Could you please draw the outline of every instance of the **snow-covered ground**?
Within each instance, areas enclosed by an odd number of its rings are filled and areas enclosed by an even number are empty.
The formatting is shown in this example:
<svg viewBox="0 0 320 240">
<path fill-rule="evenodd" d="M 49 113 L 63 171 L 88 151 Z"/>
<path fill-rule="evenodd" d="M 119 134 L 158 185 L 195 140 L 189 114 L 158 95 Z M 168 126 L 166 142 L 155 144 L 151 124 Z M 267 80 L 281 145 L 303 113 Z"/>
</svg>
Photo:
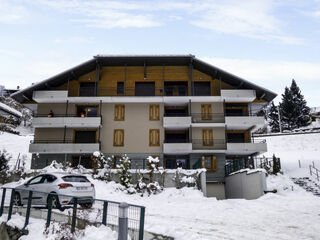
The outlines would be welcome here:
<svg viewBox="0 0 320 240">
<path fill-rule="evenodd" d="M 179 190 L 174 188 L 165 189 L 162 193 L 148 197 L 142 197 L 137 194 L 129 195 L 120 190 L 120 185 L 113 182 L 107 183 L 89 178 L 95 185 L 98 198 L 131 203 L 146 206 L 146 212 L 145 229 L 152 232 L 172 236 L 177 240 L 187 240 L 244 239 L 259 239 L 263 240 L 276 239 L 280 240 L 303 239 L 319 239 L 318 231 L 320 203 L 319 198 L 312 195 L 293 183 L 287 175 L 281 175 L 277 176 L 269 176 L 267 179 L 268 189 L 277 189 L 279 193 L 275 194 L 270 193 L 256 200 L 245 200 L 241 199 L 223 200 L 217 200 L 214 198 L 205 198 L 200 191 L 190 188 L 184 188 Z M 42 239 L 40 229 L 44 229 L 44 221 L 38 223 L 38 229 L 35 224 L 28 227 L 35 238 L 29 237 L 24 239 Z M 69 212 L 65 210 L 66 215 Z M 83 239 L 92 239 L 88 237 Z M 104 231 L 98 230 L 99 233 Z"/>
<path fill-rule="evenodd" d="M 45 220 L 40 219 L 30 218 L 29 224 L 27 228 L 29 232 L 29 234 L 21 237 L 19 240 L 48 240 L 65 239 L 69 239 L 66 235 L 71 233 L 60 227 L 62 226 L 57 223 L 51 223 L 45 234 Z M 78 233 L 77 239 L 82 240 L 117 240 L 117 233 L 113 231 L 109 228 L 102 225 L 98 228 L 93 226 L 89 226 L 83 231 Z M 14 227 L 21 229 L 24 227 L 25 218 L 17 214 L 12 216 L 12 218 L 7 223 L 9 226 Z M 0 218 L 0 222 L 7 220 L 7 215 L 4 215 Z"/>
</svg>

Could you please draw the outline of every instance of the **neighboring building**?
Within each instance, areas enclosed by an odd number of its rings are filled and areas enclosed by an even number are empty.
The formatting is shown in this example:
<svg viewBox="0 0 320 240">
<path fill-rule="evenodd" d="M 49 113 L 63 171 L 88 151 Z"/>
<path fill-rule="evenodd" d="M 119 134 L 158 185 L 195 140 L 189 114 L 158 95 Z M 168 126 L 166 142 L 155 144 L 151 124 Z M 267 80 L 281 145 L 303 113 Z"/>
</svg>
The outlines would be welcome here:
<svg viewBox="0 0 320 240">
<path fill-rule="evenodd" d="M 235 165 L 248 165 L 251 156 L 267 151 L 266 142 L 253 142 L 250 135 L 253 130 L 264 125 L 264 118 L 253 115 L 277 96 L 274 93 L 202 61 L 191 55 L 107 56 L 99 55 L 86 62 L 51 78 L 33 85 L 12 95 L 19 102 L 30 105 L 37 104 L 37 114 L 32 121 L 35 131 L 34 141 L 30 145 L 30 152 L 33 153 L 32 168 L 43 168 L 53 160 L 68 161 L 77 166 L 80 160 L 85 167 L 91 167 L 91 156 L 94 151 L 101 151 L 107 156 L 114 156 L 117 162 L 121 154 L 126 154 L 132 159 L 132 168 L 145 168 L 148 155 L 159 156 L 161 166 L 168 169 L 180 167 L 188 169 L 207 168 L 207 195 L 224 197 L 225 162 Z"/>
<path fill-rule="evenodd" d="M 1 85 L 0 86 L 0 96 L 5 96 L 5 97 L 9 96 L 14 93 L 18 91 L 19 91 L 19 87 L 18 85 L 17 89 L 6 89 L 5 86 Z"/>
<path fill-rule="evenodd" d="M 6 119 L 10 119 L 10 118 L 14 119 L 16 118 L 20 119 L 22 117 L 22 113 L 11 107 L 1 102 L 0 103 L 0 123 L 2 123 L 6 121 Z"/>
</svg>

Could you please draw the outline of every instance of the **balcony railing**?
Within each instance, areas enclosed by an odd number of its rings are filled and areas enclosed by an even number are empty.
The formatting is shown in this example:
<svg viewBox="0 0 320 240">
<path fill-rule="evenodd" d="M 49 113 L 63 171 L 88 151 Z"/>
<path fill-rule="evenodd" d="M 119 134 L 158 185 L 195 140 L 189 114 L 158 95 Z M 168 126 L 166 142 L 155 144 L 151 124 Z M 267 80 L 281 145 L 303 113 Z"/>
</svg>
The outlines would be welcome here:
<svg viewBox="0 0 320 240">
<path fill-rule="evenodd" d="M 81 118 L 90 117 L 101 117 L 101 116 L 97 114 L 98 115 L 93 116 L 87 115 L 83 115 L 83 116 L 76 114 L 54 114 L 53 116 L 49 116 L 49 112 L 48 114 L 36 114 L 35 118 L 36 117 L 46 117 L 50 118 L 61 117 L 83 117 Z"/>
<path fill-rule="evenodd" d="M 192 146 L 193 150 L 226 150 L 226 143 L 225 139 L 208 139 L 210 140 L 202 139 L 192 139 Z"/>
<path fill-rule="evenodd" d="M 70 144 L 92 144 L 101 143 L 98 141 L 94 141 L 96 142 L 89 141 L 85 139 L 81 139 L 81 142 L 77 142 L 77 140 L 73 141 L 75 140 L 64 140 L 58 139 L 60 140 L 31 140 L 30 143 L 33 144 L 65 144 L 63 143 Z"/>
<path fill-rule="evenodd" d="M 252 141 L 248 141 L 243 139 L 233 139 L 231 138 L 226 140 L 228 141 L 226 142 L 231 143 L 266 143 L 266 140 L 264 139 L 253 139 Z"/>
<path fill-rule="evenodd" d="M 225 123 L 225 118 L 224 113 L 214 113 L 210 114 L 198 113 L 193 113 L 192 116 L 192 122 L 195 123 Z"/>
<path fill-rule="evenodd" d="M 145 89 L 145 95 L 143 93 L 143 89 L 139 89 L 139 94 L 136 93 L 138 88 L 134 87 L 127 87 L 123 88 L 113 87 L 101 87 L 97 86 L 97 88 L 89 87 L 81 87 L 79 91 L 79 96 L 84 96 L 89 97 L 96 96 L 190 96 L 190 92 L 192 96 L 220 96 L 220 89 L 216 88 L 210 88 L 209 92 L 205 93 L 206 92 L 200 93 L 203 91 L 197 91 L 197 89 L 192 90 L 192 88 L 185 86 L 167 86 L 159 88 L 155 86 L 154 91 L 152 91 Z M 144 95 L 141 95 L 141 91 L 142 93 Z"/>
</svg>

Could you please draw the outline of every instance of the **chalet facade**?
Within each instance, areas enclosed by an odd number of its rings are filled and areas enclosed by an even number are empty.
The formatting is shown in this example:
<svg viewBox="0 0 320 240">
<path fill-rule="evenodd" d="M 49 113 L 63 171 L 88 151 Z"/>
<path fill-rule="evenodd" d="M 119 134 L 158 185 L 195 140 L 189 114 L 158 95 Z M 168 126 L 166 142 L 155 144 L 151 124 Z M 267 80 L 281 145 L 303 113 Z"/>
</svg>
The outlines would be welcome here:
<svg viewBox="0 0 320 240">
<path fill-rule="evenodd" d="M 159 156 L 161 166 L 168 169 L 180 167 L 188 169 L 207 168 L 207 191 L 219 196 L 224 194 L 225 165 L 250 165 L 250 157 L 268 150 L 265 142 L 254 142 L 250 132 L 264 125 L 264 118 L 257 116 L 257 112 L 277 95 L 272 92 L 204 62 L 191 55 L 127 56 L 111 56 L 99 55 L 86 62 L 51 78 L 15 93 L 11 96 L 20 102 L 33 107 L 36 111 L 33 123 L 35 130 L 34 140 L 30 145 L 30 152 L 33 153 L 32 168 L 43 168 L 53 160 L 70 162 L 74 165 L 80 163 L 86 167 L 91 168 L 91 157 L 93 152 L 100 151 L 107 156 L 114 156 L 116 163 L 122 154 L 127 154 L 132 160 L 132 168 L 145 168 L 147 156 Z"/>
</svg>

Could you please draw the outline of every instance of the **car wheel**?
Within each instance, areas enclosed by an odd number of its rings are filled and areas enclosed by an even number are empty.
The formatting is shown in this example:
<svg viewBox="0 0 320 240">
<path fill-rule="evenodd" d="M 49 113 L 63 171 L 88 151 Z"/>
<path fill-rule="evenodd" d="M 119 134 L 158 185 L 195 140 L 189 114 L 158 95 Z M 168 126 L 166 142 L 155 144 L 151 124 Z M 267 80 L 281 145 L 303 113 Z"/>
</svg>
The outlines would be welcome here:
<svg viewBox="0 0 320 240">
<path fill-rule="evenodd" d="M 58 196 L 54 195 L 52 195 L 52 208 L 61 209 L 61 204 L 60 204 Z M 48 208 L 49 197 L 48 195 L 47 202 L 47 206 Z"/>
<path fill-rule="evenodd" d="M 92 208 L 92 205 L 94 204 L 90 203 L 86 203 L 82 204 L 78 204 L 83 208 L 88 209 Z"/>
<path fill-rule="evenodd" d="M 13 205 L 18 206 L 22 206 L 20 194 L 16 192 L 14 195 L 13 204 Z"/>
</svg>

